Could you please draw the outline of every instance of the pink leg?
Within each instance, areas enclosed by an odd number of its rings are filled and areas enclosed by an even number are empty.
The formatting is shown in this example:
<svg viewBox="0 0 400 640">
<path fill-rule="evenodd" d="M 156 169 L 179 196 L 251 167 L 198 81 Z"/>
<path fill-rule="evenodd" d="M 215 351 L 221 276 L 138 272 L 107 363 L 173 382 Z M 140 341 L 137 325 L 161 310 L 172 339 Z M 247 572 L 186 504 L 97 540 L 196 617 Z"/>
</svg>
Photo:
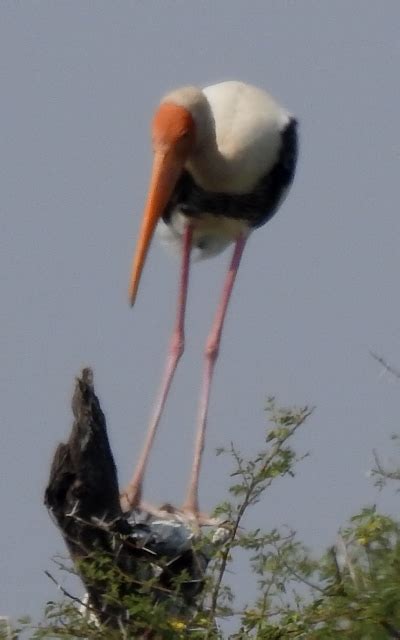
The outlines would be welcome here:
<svg viewBox="0 0 400 640">
<path fill-rule="evenodd" d="M 198 491 L 199 479 L 202 455 L 204 447 L 210 392 L 213 374 L 219 350 L 222 331 L 227 309 L 235 280 L 247 238 L 246 236 L 241 236 L 236 242 L 235 248 L 223 288 L 222 294 L 215 318 L 209 335 L 206 343 L 205 354 L 205 364 L 202 389 L 200 399 L 198 423 L 195 445 L 195 450 L 190 482 L 184 506 L 184 510 L 196 516 L 199 514 L 198 495 Z"/>
<path fill-rule="evenodd" d="M 149 456 L 168 394 L 178 362 L 184 351 L 184 324 L 187 296 L 192 238 L 192 227 L 187 225 L 183 238 L 183 246 L 179 293 L 175 326 L 172 335 L 162 382 L 148 429 L 143 449 L 133 476 L 125 491 L 124 500 L 124 507 L 131 509 L 140 503 L 142 491 L 143 479 Z"/>
</svg>

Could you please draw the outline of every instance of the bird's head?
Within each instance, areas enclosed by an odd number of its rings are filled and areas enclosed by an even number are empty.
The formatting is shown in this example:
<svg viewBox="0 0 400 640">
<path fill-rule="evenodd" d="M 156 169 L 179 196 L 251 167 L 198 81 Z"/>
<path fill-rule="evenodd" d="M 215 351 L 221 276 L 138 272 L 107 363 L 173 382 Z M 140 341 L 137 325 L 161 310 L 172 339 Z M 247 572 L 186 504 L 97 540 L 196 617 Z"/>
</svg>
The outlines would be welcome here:
<svg viewBox="0 0 400 640">
<path fill-rule="evenodd" d="M 206 98 L 200 90 L 193 87 L 187 87 L 168 94 L 162 101 L 155 113 L 152 124 L 152 136 L 154 157 L 151 178 L 140 231 L 133 263 L 129 291 L 130 304 L 133 305 L 137 294 L 140 278 L 156 225 L 163 213 L 186 163 L 198 144 L 199 122 Z"/>
</svg>

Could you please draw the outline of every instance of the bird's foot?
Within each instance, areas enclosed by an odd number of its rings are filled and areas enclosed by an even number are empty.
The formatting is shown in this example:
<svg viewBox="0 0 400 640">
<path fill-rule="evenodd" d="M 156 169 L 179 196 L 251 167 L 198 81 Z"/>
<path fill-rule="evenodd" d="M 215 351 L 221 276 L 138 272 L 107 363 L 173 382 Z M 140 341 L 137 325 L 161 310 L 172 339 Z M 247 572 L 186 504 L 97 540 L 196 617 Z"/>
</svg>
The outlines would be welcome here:
<svg viewBox="0 0 400 640">
<path fill-rule="evenodd" d="M 120 504 L 123 514 L 129 512 L 135 509 L 141 508 L 141 503 L 142 489 L 141 485 L 129 485 L 120 495 Z"/>
<path fill-rule="evenodd" d="M 186 502 L 178 511 L 183 519 L 196 528 L 204 527 L 206 526 L 217 527 L 222 524 L 222 520 L 218 518 L 210 516 L 208 513 L 201 512 L 198 507 L 198 504 L 194 503 L 194 504 Z"/>
<path fill-rule="evenodd" d="M 165 503 L 157 507 L 141 499 L 142 491 L 140 486 L 130 485 L 120 495 L 120 502 L 121 508 L 124 513 L 128 513 L 137 510 L 162 519 L 170 517 L 185 523 L 198 532 L 201 527 L 217 527 L 224 526 L 226 522 L 219 518 L 211 516 L 207 513 L 201 512 L 196 504 L 185 503 L 180 509 L 168 503 Z"/>
<path fill-rule="evenodd" d="M 188 525 L 197 530 L 201 527 L 209 526 L 212 527 L 217 527 L 226 522 L 221 519 L 215 517 L 211 517 L 209 514 L 192 509 L 186 506 L 179 508 L 169 503 L 165 503 L 157 507 L 142 500 L 136 508 L 137 508 L 161 519 L 175 519 Z"/>
</svg>

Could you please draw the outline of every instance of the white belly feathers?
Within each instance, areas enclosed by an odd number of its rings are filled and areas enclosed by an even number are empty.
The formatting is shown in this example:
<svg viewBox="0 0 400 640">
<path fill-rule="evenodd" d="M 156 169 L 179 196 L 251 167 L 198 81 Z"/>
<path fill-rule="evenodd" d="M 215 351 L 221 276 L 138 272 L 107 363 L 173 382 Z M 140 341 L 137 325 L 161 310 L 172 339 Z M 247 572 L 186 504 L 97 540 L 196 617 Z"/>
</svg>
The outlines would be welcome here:
<svg viewBox="0 0 400 640">
<path fill-rule="evenodd" d="M 200 218 L 190 218 L 193 229 L 193 238 L 192 242 L 193 250 L 193 259 L 198 260 L 214 256 L 221 252 L 230 244 L 236 241 L 241 234 L 249 235 L 251 231 L 246 220 L 234 219 L 222 216 L 216 216 L 206 213 L 202 213 Z M 162 220 L 159 221 L 157 228 L 157 233 L 163 245 L 170 250 L 180 253 L 182 245 L 182 238 L 186 224 L 188 223 L 188 218 L 178 210 L 173 211 L 168 225 Z"/>
</svg>

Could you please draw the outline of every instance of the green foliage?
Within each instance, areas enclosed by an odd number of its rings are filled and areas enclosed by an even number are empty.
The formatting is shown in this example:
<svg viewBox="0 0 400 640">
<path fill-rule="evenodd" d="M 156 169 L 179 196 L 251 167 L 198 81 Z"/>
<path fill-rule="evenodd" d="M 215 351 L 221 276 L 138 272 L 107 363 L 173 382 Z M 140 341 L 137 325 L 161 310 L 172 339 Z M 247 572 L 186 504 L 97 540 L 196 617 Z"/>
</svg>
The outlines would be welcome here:
<svg viewBox="0 0 400 640">
<path fill-rule="evenodd" d="M 215 514 L 230 522 L 229 537 L 214 557 L 208 573 L 208 580 L 198 609 L 189 617 L 171 615 L 171 598 L 178 598 L 179 584 L 164 601 L 155 603 L 151 595 L 153 584 L 144 580 L 139 590 L 122 596 L 129 618 L 117 629 L 102 628 L 90 615 L 82 615 L 78 602 L 67 597 L 60 603 L 48 603 L 42 624 L 33 626 L 26 620 L 21 628 L 30 629 L 30 637 L 36 640 L 61 638 L 71 640 L 79 638 L 96 639 L 145 638 L 170 639 L 199 638 L 214 640 L 228 637 L 234 640 L 253 638 L 260 640 L 327 640 L 339 638 L 359 640 L 381 640 L 400 637 L 400 523 L 393 518 L 378 512 L 374 506 L 362 508 L 338 534 L 337 543 L 319 558 L 313 557 L 298 539 L 295 532 L 285 528 L 243 530 L 243 519 L 248 510 L 262 499 L 273 483 L 286 476 L 293 477 L 297 463 L 305 457 L 298 455 L 293 447 L 293 437 L 310 415 L 311 409 L 281 409 L 270 399 L 267 409 L 270 424 L 262 449 L 250 458 L 246 458 L 231 444 L 229 448 L 219 450 L 217 455 L 229 455 L 233 461 L 232 482 L 227 500 L 216 508 Z M 238 552 L 246 555 L 258 592 L 253 602 L 240 604 L 225 580 Z M 121 586 L 127 580 L 104 556 L 85 566 L 86 576 L 104 583 L 106 602 L 121 601 Z M 372 471 L 381 484 L 400 479 L 400 472 L 396 469 L 386 472 L 376 456 L 376 468 Z M 228 636 L 222 632 L 226 619 L 237 628 Z M 14 639 L 20 635 L 16 629 Z"/>
</svg>

